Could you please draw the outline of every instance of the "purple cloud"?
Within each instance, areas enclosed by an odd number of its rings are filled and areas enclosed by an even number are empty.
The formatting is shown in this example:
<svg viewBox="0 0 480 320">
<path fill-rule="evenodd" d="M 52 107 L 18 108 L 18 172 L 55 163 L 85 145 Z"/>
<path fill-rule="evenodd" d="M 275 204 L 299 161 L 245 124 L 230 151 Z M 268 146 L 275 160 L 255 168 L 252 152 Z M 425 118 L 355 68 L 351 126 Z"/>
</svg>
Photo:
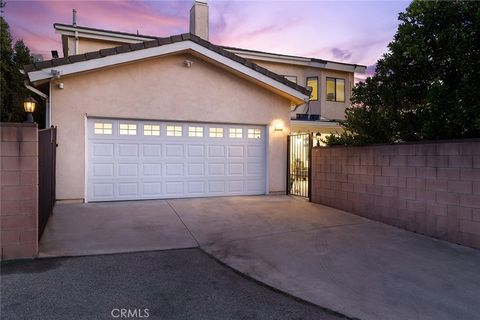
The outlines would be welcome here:
<svg viewBox="0 0 480 320">
<path fill-rule="evenodd" d="M 334 57 L 337 59 L 342 61 L 350 59 L 352 55 L 348 50 L 344 50 L 337 48 L 332 48 L 331 51 Z"/>
<path fill-rule="evenodd" d="M 313 57 L 369 65 L 374 64 L 386 50 L 386 46 L 393 36 L 398 25 L 397 16 L 399 12 L 404 10 L 408 3 L 400 1 L 374 2 L 340 1 L 342 2 L 309 1 L 217 1 L 213 0 L 209 2 L 210 18 L 210 39 L 213 43 L 279 53 Z M 134 33 L 138 30 L 141 34 L 164 36 L 188 32 L 189 13 L 192 1 L 60 1 L 37 0 L 39 1 L 8 1 L 4 16 L 9 24 L 15 39 L 23 39 L 34 53 L 40 53 L 48 58 L 50 50 L 61 50 L 60 36 L 54 33 L 53 22 L 71 23 L 71 8 L 77 8 L 79 25 Z"/>
</svg>

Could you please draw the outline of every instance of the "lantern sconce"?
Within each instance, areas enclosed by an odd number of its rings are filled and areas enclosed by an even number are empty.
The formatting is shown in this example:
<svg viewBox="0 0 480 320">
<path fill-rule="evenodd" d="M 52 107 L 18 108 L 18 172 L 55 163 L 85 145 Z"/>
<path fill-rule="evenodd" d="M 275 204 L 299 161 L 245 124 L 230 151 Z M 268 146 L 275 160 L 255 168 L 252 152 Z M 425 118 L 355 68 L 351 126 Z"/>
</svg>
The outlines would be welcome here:
<svg viewBox="0 0 480 320">
<path fill-rule="evenodd" d="M 275 122 L 274 127 L 274 131 L 277 132 L 283 132 L 283 122 L 279 120 Z"/>
<path fill-rule="evenodd" d="M 26 120 L 23 122 L 28 123 L 33 123 L 34 121 L 33 117 L 33 113 L 35 110 L 36 105 L 37 101 L 33 98 L 31 97 L 26 98 L 23 103 L 24 109 L 26 113 Z"/>
<path fill-rule="evenodd" d="M 321 146 L 320 144 L 321 140 L 321 136 L 320 132 L 318 132 L 315 134 L 316 146 L 316 147 L 320 147 Z"/>
</svg>

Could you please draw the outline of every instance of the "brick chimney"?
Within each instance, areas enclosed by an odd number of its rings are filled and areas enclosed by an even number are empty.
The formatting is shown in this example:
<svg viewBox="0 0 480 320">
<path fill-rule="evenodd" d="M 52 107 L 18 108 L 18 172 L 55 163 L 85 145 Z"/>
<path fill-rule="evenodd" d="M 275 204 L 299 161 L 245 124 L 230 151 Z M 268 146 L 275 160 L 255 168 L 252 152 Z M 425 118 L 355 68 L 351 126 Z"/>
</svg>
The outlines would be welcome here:
<svg viewBox="0 0 480 320">
<path fill-rule="evenodd" d="M 195 0 L 193 5 L 190 11 L 190 33 L 194 34 L 208 41 L 209 39 L 209 28 L 208 7 L 207 0 Z"/>
</svg>

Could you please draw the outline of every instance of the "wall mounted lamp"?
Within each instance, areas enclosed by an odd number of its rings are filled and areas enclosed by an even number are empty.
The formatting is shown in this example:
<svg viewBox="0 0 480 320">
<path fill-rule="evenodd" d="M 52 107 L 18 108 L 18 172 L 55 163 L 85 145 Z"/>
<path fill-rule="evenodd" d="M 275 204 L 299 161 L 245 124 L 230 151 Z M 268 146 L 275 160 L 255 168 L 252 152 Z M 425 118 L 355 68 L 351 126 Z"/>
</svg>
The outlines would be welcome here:
<svg viewBox="0 0 480 320">
<path fill-rule="evenodd" d="M 277 121 L 274 126 L 274 131 L 277 132 L 283 132 L 283 123 L 281 121 Z"/>
<path fill-rule="evenodd" d="M 33 115 L 32 115 L 35 110 L 36 104 L 37 102 L 34 98 L 30 97 L 29 97 L 24 100 L 23 105 L 25 111 L 27 115 L 26 118 L 25 123 L 32 123 L 34 122 Z"/>
</svg>

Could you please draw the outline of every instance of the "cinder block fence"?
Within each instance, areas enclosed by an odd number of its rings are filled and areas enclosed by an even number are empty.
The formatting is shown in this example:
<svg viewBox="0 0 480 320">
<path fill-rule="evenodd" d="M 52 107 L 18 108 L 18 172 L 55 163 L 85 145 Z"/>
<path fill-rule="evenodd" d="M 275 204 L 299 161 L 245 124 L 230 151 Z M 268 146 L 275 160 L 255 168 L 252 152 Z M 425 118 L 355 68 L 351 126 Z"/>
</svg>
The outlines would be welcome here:
<svg viewBox="0 0 480 320">
<path fill-rule="evenodd" d="M 355 147 L 338 147 L 314 148 L 312 159 L 312 201 L 344 210 L 352 213 L 423 234 L 471 247 L 480 248 L 480 139 L 476 139 L 394 145 L 382 145 Z"/>
<path fill-rule="evenodd" d="M 1 178 L 0 182 L 1 190 L 0 206 L 1 210 L 0 216 L 1 260 L 27 258 L 34 258 L 38 252 L 38 132 L 36 124 L 8 123 L 0 123 L 1 135 L 0 139 L 1 147 L 0 159 L 1 163 Z"/>
</svg>

